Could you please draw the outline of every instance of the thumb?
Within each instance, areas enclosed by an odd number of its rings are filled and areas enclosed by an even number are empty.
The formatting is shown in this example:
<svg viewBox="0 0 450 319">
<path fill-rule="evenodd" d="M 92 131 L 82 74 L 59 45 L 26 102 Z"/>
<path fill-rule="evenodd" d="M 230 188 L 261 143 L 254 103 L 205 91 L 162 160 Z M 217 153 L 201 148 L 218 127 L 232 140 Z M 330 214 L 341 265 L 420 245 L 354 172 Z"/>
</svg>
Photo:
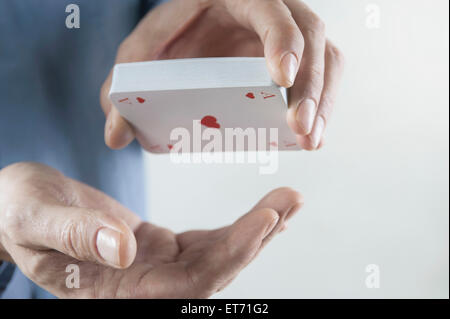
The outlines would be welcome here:
<svg viewBox="0 0 450 319">
<path fill-rule="evenodd" d="M 246 267 L 257 253 L 265 237 L 269 235 L 277 223 L 279 218 L 278 214 L 274 209 L 263 208 L 265 209 L 254 210 L 241 218 L 231 226 L 224 236 L 207 251 L 202 257 L 197 259 L 190 267 L 189 271 L 192 277 L 193 282 L 197 285 L 201 292 L 205 292 L 209 295 L 216 292 L 238 275 L 241 270 Z"/>
<path fill-rule="evenodd" d="M 189 0 L 174 0 L 162 4 L 150 11 L 147 15 L 121 45 L 118 51 L 116 59 L 116 63 L 121 63 L 138 62 L 158 59 L 159 55 L 190 25 L 195 22 L 196 18 L 210 5 L 205 1 Z M 125 147 L 133 141 L 136 136 L 136 133 L 131 125 L 119 114 L 118 110 L 114 107 L 109 98 L 109 92 L 111 87 L 113 72 L 111 72 L 102 87 L 100 94 L 100 102 L 103 110 L 106 116 L 106 120 L 104 133 L 106 145 L 112 149 L 120 149 Z"/>
<path fill-rule="evenodd" d="M 54 249 L 81 261 L 89 261 L 116 268 L 126 268 L 132 264 L 136 255 L 136 240 L 134 234 L 127 224 L 120 219 L 110 216 L 105 213 L 100 211 L 74 207 L 46 206 L 43 210 L 33 216 L 33 227 L 32 231 L 24 231 L 24 244 L 41 249 Z"/>
</svg>

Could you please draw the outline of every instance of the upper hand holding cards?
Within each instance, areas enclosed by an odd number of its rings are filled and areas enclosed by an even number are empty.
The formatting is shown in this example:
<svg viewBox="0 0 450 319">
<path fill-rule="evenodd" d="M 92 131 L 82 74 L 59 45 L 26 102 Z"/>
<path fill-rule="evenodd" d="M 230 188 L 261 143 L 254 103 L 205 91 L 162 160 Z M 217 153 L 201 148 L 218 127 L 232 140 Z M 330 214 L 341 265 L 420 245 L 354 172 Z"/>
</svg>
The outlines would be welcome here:
<svg viewBox="0 0 450 319">
<path fill-rule="evenodd" d="M 143 147 L 154 153 L 168 153 L 180 142 L 180 131 L 189 134 L 189 148 L 182 151 L 198 152 L 203 150 L 202 146 L 206 144 L 212 139 L 223 139 L 219 144 L 223 151 L 250 151 L 278 149 L 283 150 L 299 150 L 294 134 L 289 128 L 286 122 L 286 90 L 273 82 L 268 72 L 264 58 L 204 58 L 194 59 L 169 60 L 120 64 L 115 65 L 110 93 L 110 98 L 121 114 L 125 118 L 133 125 Z"/>
</svg>

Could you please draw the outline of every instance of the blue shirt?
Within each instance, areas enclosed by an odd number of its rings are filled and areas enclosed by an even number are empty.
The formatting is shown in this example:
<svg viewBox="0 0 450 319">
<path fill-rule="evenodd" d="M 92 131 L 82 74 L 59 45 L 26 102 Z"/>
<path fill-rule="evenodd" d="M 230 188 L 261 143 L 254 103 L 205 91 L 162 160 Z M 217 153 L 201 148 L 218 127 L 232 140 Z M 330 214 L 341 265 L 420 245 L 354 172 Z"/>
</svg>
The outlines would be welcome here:
<svg viewBox="0 0 450 319">
<path fill-rule="evenodd" d="M 115 55 L 119 44 L 132 30 L 145 13 L 155 5 L 157 1 L 142 0 L 0 0 L 0 169 L 15 162 L 32 161 L 47 164 L 61 171 L 67 176 L 88 184 L 108 194 L 141 216 L 145 216 L 145 202 L 144 177 L 141 148 L 135 143 L 121 151 L 112 151 L 105 146 L 104 139 L 105 118 L 99 104 L 99 90 L 114 63 Z M 44 298 L 52 296 L 35 285 L 11 264 L 3 263 L 0 267 L 0 295 L 4 298 Z M 66 6 L 73 3 L 80 7 L 80 29 L 70 29 L 66 28 Z"/>
</svg>

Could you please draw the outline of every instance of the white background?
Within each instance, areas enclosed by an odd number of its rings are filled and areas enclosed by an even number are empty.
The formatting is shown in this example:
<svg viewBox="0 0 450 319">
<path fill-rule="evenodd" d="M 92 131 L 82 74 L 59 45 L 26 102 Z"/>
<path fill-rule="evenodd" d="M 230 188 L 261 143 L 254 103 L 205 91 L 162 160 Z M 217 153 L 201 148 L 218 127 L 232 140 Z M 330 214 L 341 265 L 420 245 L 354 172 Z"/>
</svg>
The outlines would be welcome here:
<svg viewBox="0 0 450 319">
<path fill-rule="evenodd" d="M 358 298 L 449 297 L 449 208 L 448 185 L 449 164 L 448 14 L 448 0 L 386 0 L 372 1 L 350 0 L 316 0 L 308 2 L 327 24 L 329 37 L 344 51 L 347 61 L 346 74 L 334 115 L 327 132 L 326 147 L 319 152 L 281 153 L 279 171 L 276 175 L 260 176 L 256 165 L 173 165 L 168 156 L 148 156 L 148 174 L 151 220 L 179 232 L 194 228 L 211 228 L 230 223 L 246 211 L 267 192 L 279 186 L 290 186 L 302 192 L 306 202 L 304 209 L 290 223 L 287 231 L 275 239 L 255 261 L 226 289 L 215 297 L 224 298 Z M 367 264 L 378 264 L 381 271 L 381 289 L 368 289 L 365 285 Z M 380 30 L 366 28 L 366 6 L 371 3 L 379 5 L 381 16 Z"/>
</svg>

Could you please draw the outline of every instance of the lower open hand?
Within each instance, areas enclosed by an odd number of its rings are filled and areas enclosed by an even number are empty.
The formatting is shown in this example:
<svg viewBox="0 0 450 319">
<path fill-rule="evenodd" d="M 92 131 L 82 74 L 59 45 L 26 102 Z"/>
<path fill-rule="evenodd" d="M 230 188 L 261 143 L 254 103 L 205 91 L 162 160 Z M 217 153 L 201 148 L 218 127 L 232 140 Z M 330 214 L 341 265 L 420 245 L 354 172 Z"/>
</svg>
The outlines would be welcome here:
<svg viewBox="0 0 450 319">
<path fill-rule="evenodd" d="M 0 170 L 0 258 L 14 262 L 33 281 L 58 297 L 71 298 L 190 298 L 209 297 L 229 284 L 275 235 L 284 229 L 286 221 L 296 213 L 302 204 L 302 197 L 293 190 L 284 188 L 273 191 L 265 197 L 248 213 L 229 226 L 214 230 L 191 231 L 176 235 L 169 230 L 142 221 L 134 214 L 106 195 L 88 186 L 70 179 L 53 169 L 39 164 L 21 163 Z M 65 271 L 68 265 L 79 266 L 80 288 L 67 287 L 66 280 L 69 274 Z"/>
</svg>

